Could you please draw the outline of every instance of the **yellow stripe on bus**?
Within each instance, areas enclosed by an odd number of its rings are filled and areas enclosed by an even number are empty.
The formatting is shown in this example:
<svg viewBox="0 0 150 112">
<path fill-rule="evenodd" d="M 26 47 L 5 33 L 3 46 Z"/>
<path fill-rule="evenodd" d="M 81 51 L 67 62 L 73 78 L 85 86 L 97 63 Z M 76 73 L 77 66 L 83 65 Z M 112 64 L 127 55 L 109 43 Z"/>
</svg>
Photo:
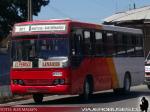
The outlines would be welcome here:
<svg viewBox="0 0 150 112">
<path fill-rule="evenodd" d="M 116 71 L 115 68 L 115 66 L 113 62 L 113 58 L 107 58 L 107 62 L 109 69 L 109 71 L 112 76 L 112 84 L 113 88 L 118 88 L 119 86 L 119 84 Z"/>
</svg>

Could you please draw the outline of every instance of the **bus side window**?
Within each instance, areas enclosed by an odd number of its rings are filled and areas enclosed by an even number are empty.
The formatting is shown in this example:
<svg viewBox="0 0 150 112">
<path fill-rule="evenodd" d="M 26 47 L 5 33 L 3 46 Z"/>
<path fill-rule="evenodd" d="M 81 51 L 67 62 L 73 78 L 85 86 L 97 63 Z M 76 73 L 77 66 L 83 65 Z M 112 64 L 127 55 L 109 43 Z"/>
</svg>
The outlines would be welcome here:
<svg viewBox="0 0 150 112">
<path fill-rule="evenodd" d="M 84 55 L 90 55 L 91 53 L 91 40 L 90 39 L 91 35 L 90 31 L 84 31 Z"/>
<path fill-rule="evenodd" d="M 122 35 L 123 42 L 122 46 L 123 44 L 123 48 L 124 52 L 123 57 L 127 57 L 127 36 L 124 32 Z"/>
<path fill-rule="evenodd" d="M 73 67 L 78 67 L 80 64 L 82 60 L 83 55 L 82 50 L 82 36 L 79 34 L 74 33 L 72 36 L 71 41 L 72 49 L 71 47 L 72 51 L 72 56 L 71 63 Z"/>
<path fill-rule="evenodd" d="M 136 36 L 135 41 L 135 48 L 136 56 L 140 57 L 144 56 L 143 47 L 143 39 L 142 35 L 138 35 L 140 36 Z"/>
<path fill-rule="evenodd" d="M 110 56 L 114 56 L 116 51 L 115 50 L 114 41 L 114 37 L 113 32 L 107 32 L 106 37 L 107 35 L 106 47 L 107 55 Z"/>
<path fill-rule="evenodd" d="M 103 54 L 103 40 L 102 33 L 100 32 L 95 32 L 95 53 L 98 57 L 99 56 Z"/>
<path fill-rule="evenodd" d="M 117 56 L 117 34 L 118 33 L 114 32 L 114 47 L 115 51 L 114 56 Z"/>
<path fill-rule="evenodd" d="M 72 51 L 72 55 L 81 55 L 82 53 L 82 36 L 79 34 L 74 33 L 72 36 L 71 41 L 72 49 L 71 47 Z"/>
<path fill-rule="evenodd" d="M 124 57 L 126 53 L 125 49 L 124 48 L 123 38 L 123 34 L 118 32 L 116 32 L 115 37 L 115 45 L 116 49 L 115 47 L 116 51 L 116 56 L 119 57 Z"/>
<path fill-rule="evenodd" d="M 82 35 L 78 34 L 76 35 L 75 36 L 75 47 L 76 55 L 80 56 L 81 54 L 82 56 L 82 50 L 81 43 L 82 39 L 81 41 L 81 36 Z"/>
<path fill-rule="evenodd" d="M 128 56 L 132 57 L 135 56 L 135 36 L 134 36 L 130 34 L 126 34 L 127 36 L 126 35 L 127 41 L 127 52 Z"/>
</svg>

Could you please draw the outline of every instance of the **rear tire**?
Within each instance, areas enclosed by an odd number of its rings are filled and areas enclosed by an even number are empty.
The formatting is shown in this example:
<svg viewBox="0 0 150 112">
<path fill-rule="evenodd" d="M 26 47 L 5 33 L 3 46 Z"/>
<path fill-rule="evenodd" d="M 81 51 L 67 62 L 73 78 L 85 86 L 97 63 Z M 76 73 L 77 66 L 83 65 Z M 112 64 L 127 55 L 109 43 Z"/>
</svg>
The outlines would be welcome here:
<svg viewBox="0 0 150 112">
<path fill-rule="evenodd" d="M 123 92 L 125 93 L 129 93 L 130 91 L 131 84 L 131 80 L 129 74 L 126 74 L 124 79 L 124 83 Z"/>
<path fill-rule="evenodd" d="M 33 94 L 33 98 L 35 103 L 40 104 L 41 104 L 43 100 L 43 96 L 45 95 L 42 94 Z"/>
<path fill-rule="evenodd" d="M 126 74 L 124 78 L 124 81 L 123 88 L 119 88 L 113 89 L 114 93 L 119 94 L 126 94 L 130 92 L 131 83 L 131 79 L 129 74 Z"/>
</svg>

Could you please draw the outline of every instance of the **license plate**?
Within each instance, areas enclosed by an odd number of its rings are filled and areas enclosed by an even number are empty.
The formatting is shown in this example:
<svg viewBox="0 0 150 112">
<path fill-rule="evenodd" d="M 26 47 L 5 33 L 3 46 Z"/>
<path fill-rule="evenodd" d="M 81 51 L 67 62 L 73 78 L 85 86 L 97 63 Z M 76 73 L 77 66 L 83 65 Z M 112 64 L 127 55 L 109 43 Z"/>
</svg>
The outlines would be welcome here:
<svg viewBox="0 0 150 112">
<path fill-rule="evenodd" d="M 37 92 L 47 92 L 49 90 L 41 88 L 40 89 L 38 88 L 28 88 L 28 92 L 36 93 Z"/>
</svg>

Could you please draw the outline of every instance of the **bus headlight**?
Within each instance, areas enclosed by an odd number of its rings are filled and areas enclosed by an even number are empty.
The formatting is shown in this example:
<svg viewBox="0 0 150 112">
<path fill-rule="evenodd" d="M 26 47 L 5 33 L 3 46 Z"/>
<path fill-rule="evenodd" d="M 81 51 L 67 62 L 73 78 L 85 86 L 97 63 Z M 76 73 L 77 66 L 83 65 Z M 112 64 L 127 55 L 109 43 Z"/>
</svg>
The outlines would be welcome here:
<svg viewBox="0 0 150 112">
<path fill-rule="evenodd" d="M 18 80 L 13 80 L 13 84 L 18 84 L 17 81 Z"/>
<path fill-rule="evenodd" d="M 63 84 L 65 83 L 65 80 L 64 79 L 60 79 L 60 82 L 58 83 Z"/>
<path fill-rule="evenodd" d="M 58 85 L 59 83 L 59 79 L 55 79 L 53 83 L 54 85 Z"/>
<path fill-rule="evenodd" d="M 24 84 L 23 80 L 13 80 L 13 84 L 15 84 L 24 85 Z"/>
<path fill-rule="evenodd" d="M 24 85 L 24 84 L 23 80 L 18 80 L 18 84 L 23 85 Z"/>
<path fill-rule="evenodd" d="M 62 76 L 62 72 L 53 72 L 52 75 L 55 76 Z"/>
<path fill-rule="evenodd" d="M 63 79 L 55 79 L 53 82 L 54 85 L 60 85 L 58 84 L 62 85 L 65 84 L 65 80 Z"/>
</svg>

